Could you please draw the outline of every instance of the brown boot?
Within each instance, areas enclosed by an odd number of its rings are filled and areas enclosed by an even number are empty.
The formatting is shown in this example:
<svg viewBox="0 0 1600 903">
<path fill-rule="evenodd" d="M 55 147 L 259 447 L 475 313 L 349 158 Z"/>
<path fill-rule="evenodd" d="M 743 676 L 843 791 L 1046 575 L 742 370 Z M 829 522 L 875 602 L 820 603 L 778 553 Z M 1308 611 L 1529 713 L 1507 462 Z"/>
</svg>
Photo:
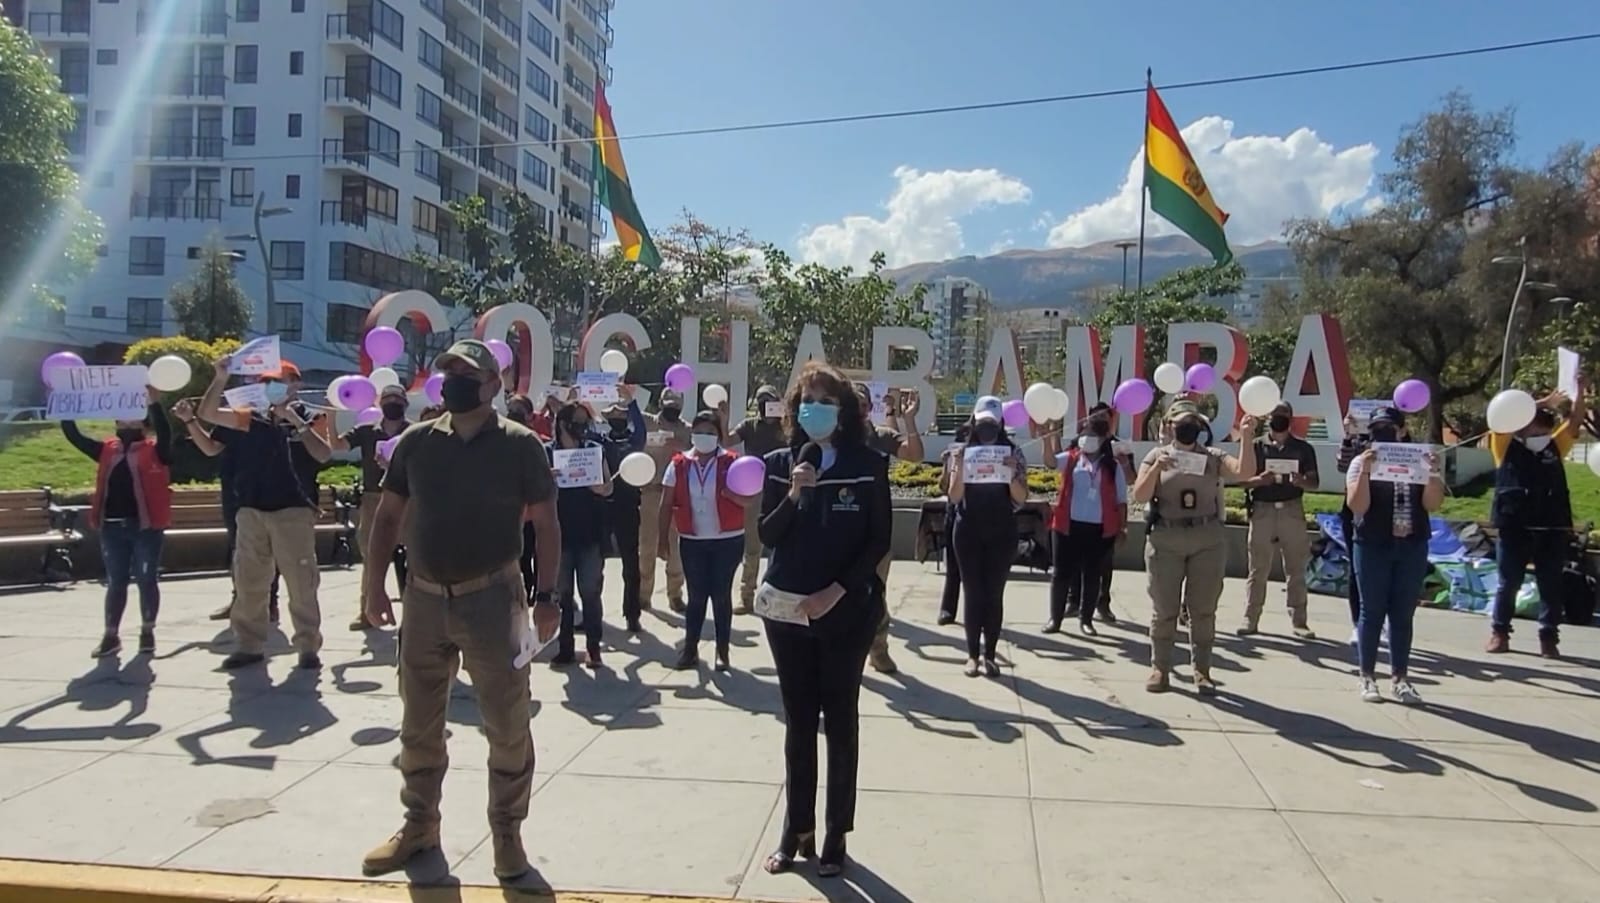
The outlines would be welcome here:
<svg viewBox="0 0 1600 903">
<path fill-rule="evenodd" d="M 425 826 L 408 821 L 402 829 L 394 834 L 391 838 L 368 853 L 363 859 L 362 870 L 367 877 L 375 877 L 400 870 L 415 856 L 436 849 L 441 846 L 438 825 Z"/>
<path fill-rule="evenodd" d="M 1148 693 L 1164 693 L 1170 691 L 1170 673 L 1154 667 L 1147 679 L 1145 686 Z"/>
<path fill-rule="evenodd" d="M 1506 653 L 1510 651 L 1510 639 L 1508 634 L 1497 631 L 1492 631 L 1490 637 L 1485 646 L 1485 651 L 1489 653 Z"/>
<path fill-rule="evenodd" d="M 888 675 L 895 674 L 898 670 L 886 647 L 873 647 L 869 654 L 869 661 L 872 668 L 877 672 Z"/>
<path fill-rule="evenodd" d="M 361 632 L 376 627 L 367 618 L 364 613 L 360 613 L 349 623 L 349 630 L 353 632 Z"/>
<path fill-rule="evenodd" d="M 1210 675 L 1208 671 L 1196 670 L 1194 674 L 1194 681 L 1197 693 L 1202 696 L 1215 696 L 1217 693 L 1217 686 Z"/>
<path fill-rule="evenodd" d="M 494 859 L 493 871 L 496 877 L 503 881 L 515 881 L 529 872 L 531 867 L 524 850 L 520 829 L 496 829 L 491 839 Z"/>
<path fill-rule="evenodd" d="M 1541 633 L 1539 639 L 1541 656 L 1547 659 L 1559 659 L 1558 637 L 1554 635 Z"/>
</svg>

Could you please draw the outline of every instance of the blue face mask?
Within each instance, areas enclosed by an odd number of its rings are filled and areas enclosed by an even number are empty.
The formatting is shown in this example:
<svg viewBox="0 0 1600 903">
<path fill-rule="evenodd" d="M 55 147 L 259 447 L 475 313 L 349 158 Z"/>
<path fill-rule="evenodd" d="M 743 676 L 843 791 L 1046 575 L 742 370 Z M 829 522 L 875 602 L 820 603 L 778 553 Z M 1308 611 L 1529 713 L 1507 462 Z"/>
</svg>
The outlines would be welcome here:
<svg viewBox="0 0 1600 903">
<path fill-rule="evenodd" d="M 278 382 L 267 382 L 265 388 L 265 390 L 268 401 L 272 404 L 278 404 L 282 402 L 287 398 L 288 392 L 288 388 L 285 384 Z"/>
<path fill-rule="evenodd" d="M 826 439 L 834 433 L 838 425 L 839 407 L 834 404 L 823 402 L 801 402 L 798 408 L 797 418 L 800 426 L 811 439 L 820 441 Z"/>
</svg>

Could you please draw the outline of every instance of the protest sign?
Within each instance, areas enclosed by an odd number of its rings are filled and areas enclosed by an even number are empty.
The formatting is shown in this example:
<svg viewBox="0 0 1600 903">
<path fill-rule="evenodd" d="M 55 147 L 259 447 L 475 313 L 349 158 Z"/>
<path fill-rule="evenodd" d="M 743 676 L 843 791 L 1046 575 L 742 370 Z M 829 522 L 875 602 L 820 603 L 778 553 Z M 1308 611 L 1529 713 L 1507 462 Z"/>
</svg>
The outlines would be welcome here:
<svg viewBox="0 0 1600 903">
<path fill-rule="evenodd" d="M 1177 449 L 1173 449 L 1167 453 L 1172 456 L 1176 463 L 1176 470 L 1180 473 L 1201 476 L 1206 474 L 1209 455 L 1196 452 L 1190 452 Z"/>
<path fill-rule="evenodd" d="M 1299 461 L 1291 458 L 1268 458 L 1263 461 L 1265 473 L 1281 475 L 1293 475 L 1299 473 Z"/>
<path fill-rule="evenodd" d="M 968 445 L 962 450 L 963 460 L 963 482 L 969 484 L 978 484 L 1009 483 L 1013 477 L 1013 469 L 1005 462 L 1011 451 L 1008 446 L 978 445 Z"/>
<path fill-rule="evenodd" d="M 780 401 L 770 401 L 765 403 L 764 408 L 763 415 L 768 418 L 781 418 L 785 416 L 786 410 L 784 402 Z"/>
<path fill-rule="evenodd" d="M 267 411 L 270 406 L 265 384 L 259 383 L 254 383 L 223 391 L 224 399 L 230 409 L 243 410 L 247 409 L 262 412 Z"/>
<path fill-rule="evenodd" d="M 1369 478 L 1374 481 L 1415 484 L 1426 484 L 1430 479 L 1431 467 L 1427 459 L 1432 450 L 1430 445 L 1413 443 L 1373 443 L 1374 458 Z"/>
<path fill-rule="evenodd" d="M 1372 415 L 1380 408 L 1392 406 L 1392 401 L 1367 399 L 1353 399 L 1349 402 L 1348 415 L 1355 420 L 1359 429 L 1363 432 Z"/>
<path fill-rule="evenodd" d="M 593 405 L 606 405 L 618 402 L 620 398 L 618 391 L 618 375 L 603 371 L 578 372 L 576 381 L 577 401 Z"/>
<path fill-rule="evenodd" d="M 558 488 L 590 487 L 603 483 L 602 450 L 598 445 L 573 449 L 556 449 L 553 454 L 552 468 Z"/>
<path fill-rule="evenodd" d="M 886 381 L 875 380 L 866 382 L 871 404 L 870 417 L 874 423 L 886 423 L 888 412 L 887 400 L 888 386 Z"/>
<path fill-rule="evenodd" d="M 1570 399 L 1578 399 L 1580 392 L 1578 385 L 1578 375 L 1580 368 L 1581 359 L 1579 354 L 1564 347 L 1557 347 L 1557 380 L 1556 389 Z"/>
<path fill-rule="evenodd" d="M 84 419 L 143 420 L 150 404 L 147 386 L 147 368 L 143 366 L 86 366 L 82 367 L 58 367 L 51 371 L 54 388 L 49 395 L 46 412 L 47 419 L 60 421 Z"/>
<path fill-rule="evenodd" d="M 253 339 L 241 346 L 230 358 L 229 372 L 233 374 L 257 376 L 277 372 L 281 366 L 280 340 L 276 334 Z"/>
</svg>

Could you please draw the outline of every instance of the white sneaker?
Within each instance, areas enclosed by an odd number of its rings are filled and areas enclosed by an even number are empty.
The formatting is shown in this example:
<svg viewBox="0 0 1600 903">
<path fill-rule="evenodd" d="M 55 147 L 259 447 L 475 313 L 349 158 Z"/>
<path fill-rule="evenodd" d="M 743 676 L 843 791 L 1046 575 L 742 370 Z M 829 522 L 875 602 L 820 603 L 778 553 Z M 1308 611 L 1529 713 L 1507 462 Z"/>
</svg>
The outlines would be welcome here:
<svg viewBox="0 0 1600 903">
<path fill-rule="evenodd" d="M 1379 703 L 1383 702 L 1383 698 L 1374 679 L 1363 675 L 1360 679 L 1360 694 L 1363 701 L 1371 703 Z"/>
<path fill-rule="evenodd" d="M 1395 700 L 1404 705 L 1412 706 L 1423 705 L 1423 700 L 1418 691 L 1406 679 L 1395 679 L 1392 685 L 1392 694 Z"/>
<path fill-rule="evenodd" d="M 1352 630 L 1349 641 L 1350 645 L 1355 646 L 1359 645 L 1359 629 L 1353 627 Z"/>
</svg>

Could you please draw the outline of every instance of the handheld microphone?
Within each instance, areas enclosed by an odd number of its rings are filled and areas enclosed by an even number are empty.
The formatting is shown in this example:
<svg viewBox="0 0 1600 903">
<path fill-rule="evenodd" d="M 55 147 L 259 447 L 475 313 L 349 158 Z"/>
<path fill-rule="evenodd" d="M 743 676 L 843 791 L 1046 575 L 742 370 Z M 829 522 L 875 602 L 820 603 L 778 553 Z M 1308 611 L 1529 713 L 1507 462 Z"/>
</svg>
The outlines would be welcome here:
<svg viewBox="0 0 1600 903">
<path fill-rule="evenodd" d="M 810 464 L 814 469 L 821 470 L 823 453 L 821 447 L 812 441 L 802 447 L 799 454 L 799 463 Z M 809 486 L 801 489 L 797 506 L 800 511 L 808 510 L 813 501 L 815 493 L 815 487 Z"/>
</svg>

